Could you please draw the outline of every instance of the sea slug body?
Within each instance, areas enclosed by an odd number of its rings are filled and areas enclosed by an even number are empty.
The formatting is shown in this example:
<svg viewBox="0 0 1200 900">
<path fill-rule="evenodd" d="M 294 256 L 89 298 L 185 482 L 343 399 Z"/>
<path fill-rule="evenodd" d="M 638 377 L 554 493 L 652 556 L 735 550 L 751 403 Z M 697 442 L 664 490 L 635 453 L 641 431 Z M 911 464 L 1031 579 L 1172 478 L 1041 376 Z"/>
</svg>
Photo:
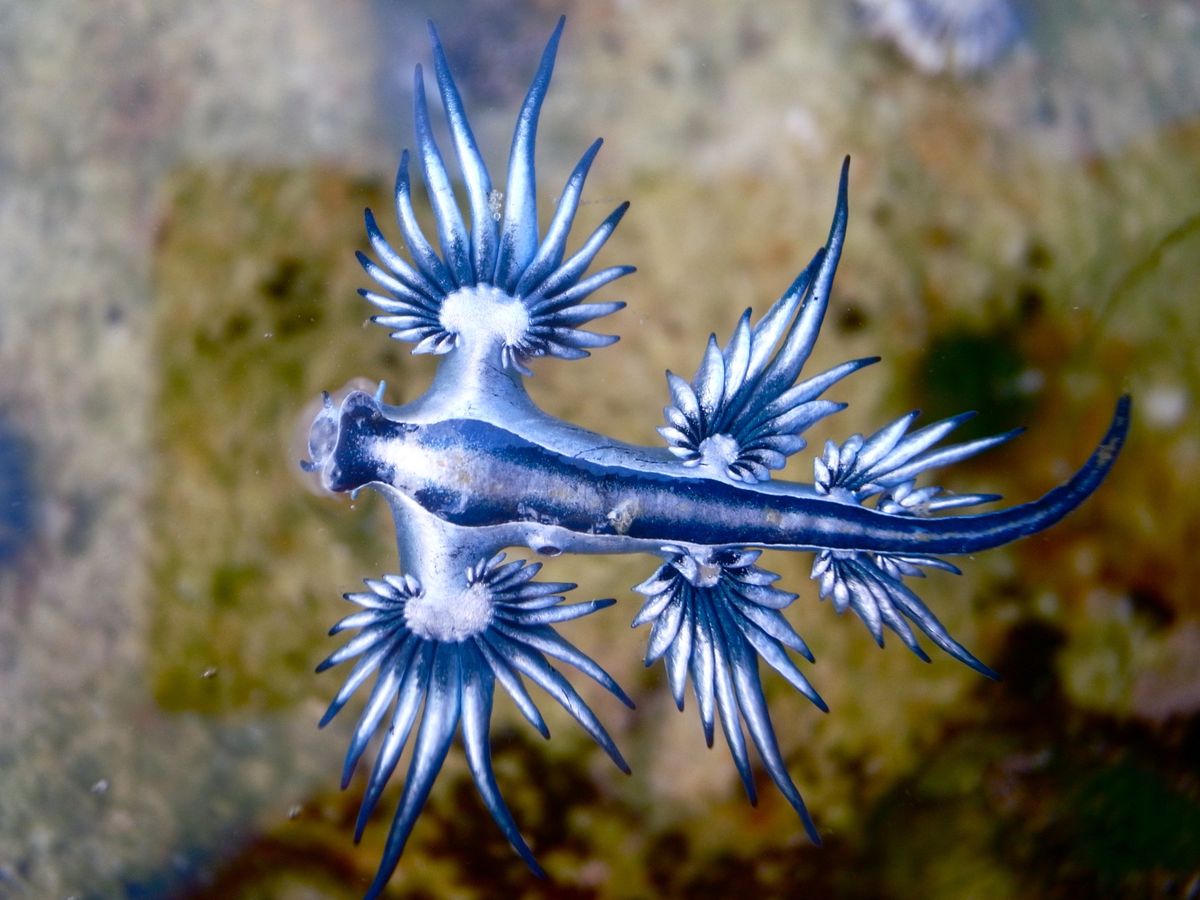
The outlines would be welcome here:
<svg viewBox="0 0 1200 900">
<path fill-rule="evenodd" d="M 436 220 L 436 249 L 416 222 L 407 151 L 401 156 L 394 205 L 407 255 L 393 248 L 368 210 L 366 230 L 377 260 L 358 254 L 379 289 L 361 292 L 380 312 L 372 320 L 441 361 L 428 391 L 401 407 L 384 403 L 384 389 L 326 400 L 310 428 L 308 469 L 332 492 L 380 492 L 392 510 L 403 573 L 366 579 L 366 590 L 345 596 L 360 608 L 332 629 L 358 632 L 319 667 L 354 664 L 320 724 L 326 725 L 368 680 L 375 679 L 351 739 L 343 773 L 345 787 L 375 734 L 381 735 L 355 831 L 360 836 L 411 737 L 413 751 L 378 872 L 366 895 L 373 898 L 385 889 L 458 730 L 484 806 L 533 872 L 543 873 L 500 794 L 490 759 L 489 724 L 497 684 L 541 735 L 549 732 L 527 684 L 531 681 L 565 709 L 623 771 L 629 770 L 616 744 L 565 673 L 581 672 L 631 708 L 633 702 L 602 667 L 559 634 L 557 625 L 609 607 L 614 599 L 562 603 L 572 584 L 536 580 L 541 564 L 505 560 L 510 548 L 527 548 L 541 555 L 638 553 L 658 559 L 656 571 L 634 589 L 646 598 L 632 625 L 650 625 L 645 664 L 663 661 L 672 695 L 681 709 L 689 680 L 708 744 L 718 722 L 749 798 L 756 796 L 747 738 L 814 842 L 817 830 L 782 759 L 760 681 L 759 662 L 764 661 L 823 711 L 826 706 L 792 656 L 813 656 L 781 612 L 797 598 L 775 586 L 777 576 L 757 565 L 762 549 L 812 553 L 817 591 L 840 611 L 851 608 L 881 646 L 886 628 L 924 659 L 919 634 L 983 675 L 993 673 L 953 638 L 905 581 L 930 569 L 958 572 L 943 556 L 979 552 L 1048 528 L 1083 502 L 1108 475 L 1128 430 L 1130 401 L 1123 397 L 1098 448 L 1071 479 L 1035 500 L 995 512 L 965 512 L 999 497 L 948 492 L 917 479 L 1011 439 L 1016 433 L 945 445 L 966 415 L 915 428 L 916 413 L 905 414 L 871 434 L 825 444 L 808 485 L 773 477 L 805 445 L 804 430 L 845 407 L 823 393 L 876 358 L 853 360 L 801 379 L 826 312 L 848 222 L 848 164 L 843 166 L 828 240 L 784 293 L 756 322 L 747 309 L 724 344 L 711 337 L 692 380 L 669 373 L 662 447 L 631 446 L 542 413 L 526 393 L 527 361 L 542 355 L 577 360 L 617 339 L 582 327 L 623 307 L 621 302 L 592 300 L 594 292 L 634 270 L 624 265 L 587 272 L 628 206 L 619 204 L 572 255 L 565 246 L 599 140 L 589 147 L 565 184 L 545 231 L 538 226 L 534 156 L 536 131 L 564 22 L 559 20 L 517 118 L 503 200 L 499 203 L 435 29 L 430 26 L 436 81 L 461 179 L 466 218 L 432 130 L 420 66 L 414 82 L 416 158 Z"/>
</svg>

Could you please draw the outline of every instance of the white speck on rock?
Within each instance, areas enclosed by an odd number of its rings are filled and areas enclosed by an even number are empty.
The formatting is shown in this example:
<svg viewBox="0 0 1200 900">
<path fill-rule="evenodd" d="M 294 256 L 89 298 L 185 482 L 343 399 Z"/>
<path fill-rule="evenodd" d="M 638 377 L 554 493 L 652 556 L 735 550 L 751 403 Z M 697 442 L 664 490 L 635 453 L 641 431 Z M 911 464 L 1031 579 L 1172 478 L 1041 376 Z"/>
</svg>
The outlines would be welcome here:
<svg viewBox="0 0 1200 900">
<path fill-rule="evenodd" d="M 1150 388 L 1145 394 L 1142 404 L 1147 423 L 1153 426 L 1164 429 L 1175 427 L 1181 423 L 1186 415 L 1190 406 L 1190 399 L 1187 391 L 1180 385 L 1157 385 Z"/>
</svg>

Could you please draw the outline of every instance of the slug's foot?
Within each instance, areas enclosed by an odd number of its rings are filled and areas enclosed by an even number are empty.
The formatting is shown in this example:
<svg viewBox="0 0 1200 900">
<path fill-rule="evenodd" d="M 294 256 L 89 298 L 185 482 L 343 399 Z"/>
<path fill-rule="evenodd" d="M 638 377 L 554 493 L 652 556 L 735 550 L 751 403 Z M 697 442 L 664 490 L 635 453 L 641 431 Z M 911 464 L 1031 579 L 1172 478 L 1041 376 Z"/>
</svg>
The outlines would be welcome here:
<svg viewBox="0 0 1200 900">
<path fill-rule="evenodd" d="M 421 585 L 413 576 L 390 575 L 364 581 L 369 590 L 344 596 L 363 608 L 332 627 L 331 634 L 357 628 L 359 633 L 325 660 L 318 671 L 357 657 L 356 664 L 319 724 L 325 727 L 367 679 L 377 672 L 375 684 L 354 730 L 343 769 L 342 785 L 345 789 L 375 732 L 384 731 L 356 824 L 356 841 L 360 838 L 414 728 L 419 710 L 424 706 L 409 767 L 378 873 L 366 896 L 378 897 L 396 868 L 412 828 L 426 800 L 460 724 L 469 769 L 487 809 L 514 848 L 537 875 L 544 875 L 502 798 L 492 770 L 489 735 L 494 686 L 498 680 L 533 727 L 547 739 L 550 733 L 521 676 L 533 681 L 564 707 L 627 774 L 630 769 L 597 717 L 563 675 L 546 660 L 549 655 L 589 675 L 631 708 L 632 701 L 600 666 L 556 633 L 551 624 L 581 617 L 613 604 L 609 598 L 564 606 L 562 594 L 574 584 L 532 581 L 541 565 L 504 561 L 504 553 L 480 561 L 465 573 L 468 607 L 488 603 L 491 611 L 479 631 L 458 640 L 440 640 L 414 632 L 409 608 L 426 598 Z"/>
<path fill-rule="evenodd" d="M 761 553 L 755 550 L 721 551 L 700 558 L 679 547 L 663 547 L 669 561 L 635 589 L 648 598 L 632 625 L 653 623 L 645 660 L 647 666 L 663 657 L 674 700 L 682 711 L 687 678 L 691 678 L 706 742 L 713 745 L 714 713 L 718 716 L 734 762 L 751 803 L 757 802 L 749 757 L 742 730 L 744 723 L 769 775 L 799 815 L 811 840 L 819 844 L 819 836 L 801 797 L 784 764 L 770 718 L 758 671 L 758 659 L 762 658 L 823 711 L 829 709 L 787 653 L 788 648 L 813 661 L 810 649 L 779 612 L 797 597 L 772 587 L 779 576 L 753 565 Z"/>
</svg>

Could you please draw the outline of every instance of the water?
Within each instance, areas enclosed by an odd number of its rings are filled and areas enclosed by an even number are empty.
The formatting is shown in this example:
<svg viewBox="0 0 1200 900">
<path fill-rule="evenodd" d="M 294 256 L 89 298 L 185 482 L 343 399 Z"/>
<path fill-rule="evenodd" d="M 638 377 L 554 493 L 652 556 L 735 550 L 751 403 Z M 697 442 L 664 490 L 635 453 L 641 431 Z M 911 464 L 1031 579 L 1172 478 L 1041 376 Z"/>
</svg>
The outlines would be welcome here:
<svg viewBox="0 0 1200 900">
<path fill-rule="evenodd" d="M 856 356 L 885 356 L 835 392 L 851 406 L 809 437 L 813 448 L 920 406 L 930 417 L 979 407 L 986 432 L 1026 423 L 1027 435 L 955 472 L 953 487 L 1031 499 L 1083 460 L 1119 392 L 1135 395 L 1134 435 L 1111 480 L 1086 507 L 1047 534 L 964 563 L 965 577 L 933 575 L 921 594 L 957 637 L 1005 678 L 993 684 L 942 657 L 927 667 L 818 604 L 805 559 L 769 561 L 799 598 L 789 614 L 819 660 L 803 668 L 833 709 L 823 717 L 777 679 L 765 678 L 787 760 L 826 840 L 812 849 L 788 806 L 763 783 L 759 808 L 747 807 L 724 749 L 706 751 L 692 710 L 675 714 L 660 669 L 641 669 L 644 634 L 627 628 L 651 560 L 550 560 L 546 577 L 580 582 L 575 598 L 616 596 L 618 607 L 563 630 L 635 695 L 637 712 L 584 691 L 635 769 L 621 777 L 566 717 L 547 711 L 554 740 L 545 744 L 500 700 L 493 743 L 500 785 L 553 882 L 533 883 L 481 810 L 456 749 L 393 882 L 398 895 L 678 895 L 753 890 L 766 896 L 1037 896 L 1060 892 L 1188 896 L 1197 879 L 1197 563 L 1197 306 L 1200 17 L 1190 3 L 1021 5 L 1021 37 L 989 67 L 932 76 L 838 5 L 791 1 L 749 5 L 572 4 L 537 157 L 546 204 L 595 135 L 606 137 L 577 229 L 584 233 L 623 198 L 635 204 L 600 261 L 638 265 L 638 274 L 605 291 L 630 306 L 608 321 L 623 341 L 582 363 L 542 362 L 530 388 L 545 409 L 628 440 L 656 443 L 667 369 L 692 373 L 711 329 L 724 339 L 744 307 L 766 308 L 825 237 L 841 156 L 852 154 L 850 235 L 814 369 Z M 318 497 L 300 479 L 295 431 L 316 392 L 362 376 L 387 379 L 393 403 L 419 393 L 431 369 L 364 322 L 361 207 L 385 213 L 399 147 L 410 144 L 410 66 L 429 63 L 423 19 L 437 19 L 493 172 L 502 172 L 513 114 L 558 9 L 511 3 L 389 4 L 110 2 L 0 3 L 0 405 L 6 430 L 4 500 L 17 495 L 23 518 L 6 517 L 0 578 L 0 896 L 357 897 L 371 878 L 385 834 L 389 799 L 358 849 L 349 838 L 362 783 L 338 792 L 339 761 L 353 720 L 314 727 L 339 680 L 310 671 L 336 644 L 324 635 L 361 575 L 395 570 L 390 526 L 379 503 Z M 788 474 L 808 479 L 810 453 L 801 451 Z"/>
</svg>

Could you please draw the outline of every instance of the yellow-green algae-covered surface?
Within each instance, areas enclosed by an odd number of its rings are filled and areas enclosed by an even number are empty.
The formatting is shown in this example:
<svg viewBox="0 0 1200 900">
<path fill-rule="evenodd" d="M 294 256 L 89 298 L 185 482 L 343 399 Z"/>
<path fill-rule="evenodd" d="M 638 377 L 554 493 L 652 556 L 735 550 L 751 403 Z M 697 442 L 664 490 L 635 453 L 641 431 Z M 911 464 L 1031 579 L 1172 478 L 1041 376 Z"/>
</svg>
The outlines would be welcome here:
<svg viewBox="0 0 1200 900">
<path fill-rule="evenodd" d="M 747 806 L 723 745 L 706 751 L 693 709 L 676 714 L 660 670 L 640 666 L 646 633 L 628 630 L 650 559 L 557 559 L 545 573 L 620 604 L 564 630 L 630 690 L 636 712 L 582 686 L 635 769 L 624 778 L 562 713 L 545 705 L 554 740 L 542 740 L 501 700 L 492 737 L 501 789 L 552 880 L 533 880 L 482 810 L 459 754 L 452 753 L 390 888 L 391 896 L 821 896 L 888 897 L 1193 896 L 1200 885 L 1200 496 L 1200 428 L 1194 406 L 1200 378 L 1200 13 L 1191 2 L 1026 2 L 1024 38 L 995 68 L 964 80 L 924 75 L 838 3 L 372 2 L 0 2 L 0 463 L 0 869 L 0 897 L 356 897 L 370 882 L 386 834 L 387 800 L 358 848 L 350 840 L 361 781 L 342 794 L 336 781 L 352 718 L 314 726 L 339 679 L 311 671 L 336 643 L 323 636 L 360 577 L 395 569 L 391 529 L 381 502 L 319 496 L 295 468 L 315 396 L 358 377 L 387 379 L 393 403 L 422 391 L 430 365 L 363 322 L 361 207 L 386 211 L 393 166 L 410 133 L 410 66 L 428 60 L 422 20 L 436 17 L 489 161 L 500 172 L 513 116 L 543 41 L 561 11 L 570 19 L 541 133 L 542 201 L 548 208 L 576 157 L 597 133 L 608 139 L 589 186 L 581 233 L 623 198 L 635 204 L 602 258 L 640 268 L 609 293 L 630 305 L 608 321 L 624 340 L 583 363 L 540 363 L 530 388 L 548 411 L 628 440 L 653 442 L 666 394 L 662 369 L 691 373 L 711 329 L 724 338 L 745 305 L 765 309 L 824 238 L 841 155 L 852 153 L 850 234 L 815 367 L 870 354 L 886 358 L 834 391 L 852 405 L 809 437 L 816 447 L 920 406 L 930 417 L 978 407 L 980 430 L 1029 425 L 1024 437 L 946 476 L 949 486 L 1031 499 L 1083 461 L 1120 392 L 1135 395 L 1133 434 L 1110 480 L 1084 508 L 1044 535 L 963 562 L 965 577 L 931 576 L 921 594 L 957 637 L 1004 676 L 995 684 L 938 655 L 929 666 L 817 602 L 805 556 L 767 560 L 801 596 L 789 614 L 818 657 L 806 671 L 833 709 L 825 717 L 773 676 L 765 680 L 785 756 L 826 840 L 809 847 L 790 808 L 760 776 L 760 806 Z M 811 454 L 799 453 L 787 474 L 808 480 Z"/>
</svg>

